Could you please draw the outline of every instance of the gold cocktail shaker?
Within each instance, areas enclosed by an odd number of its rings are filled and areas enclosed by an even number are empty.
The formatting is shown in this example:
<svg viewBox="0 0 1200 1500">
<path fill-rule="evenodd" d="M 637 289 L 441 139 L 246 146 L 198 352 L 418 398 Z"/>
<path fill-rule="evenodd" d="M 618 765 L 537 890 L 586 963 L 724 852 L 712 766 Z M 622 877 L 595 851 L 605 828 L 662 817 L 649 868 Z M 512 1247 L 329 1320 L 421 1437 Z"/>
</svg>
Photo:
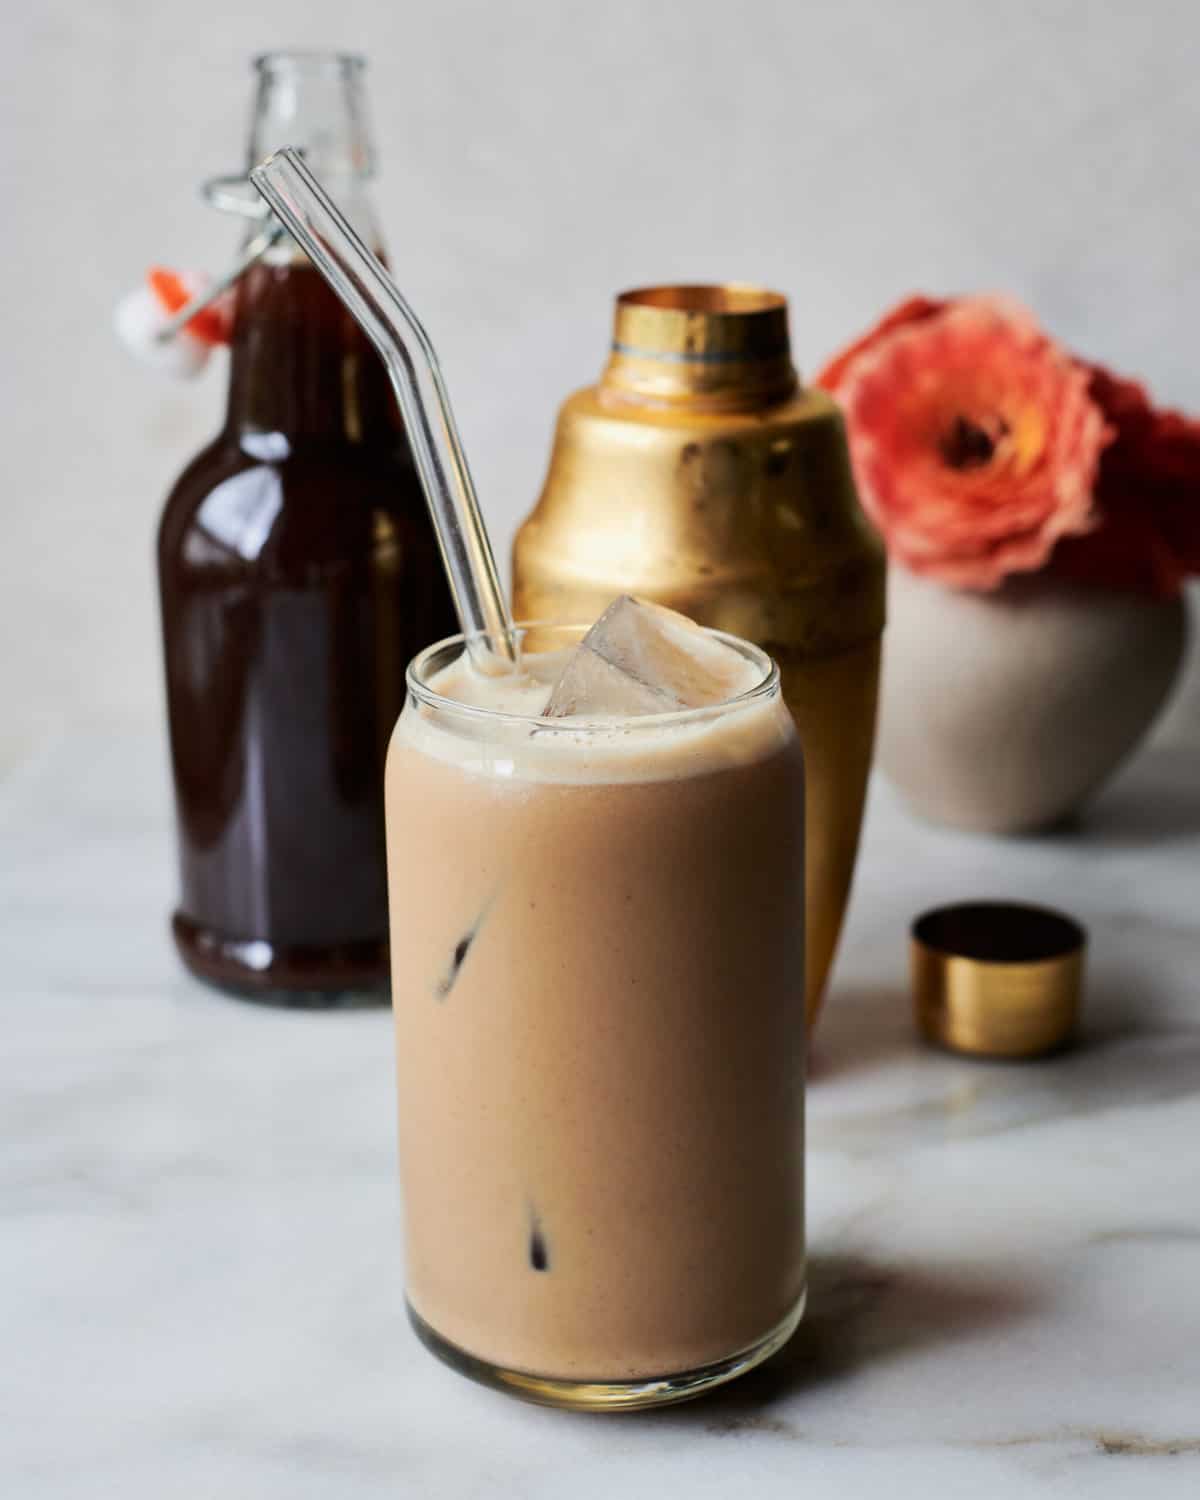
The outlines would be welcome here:
<svg viewBox="0 0 1200 1500">
<path fill-rule="evenodd" d="M 654 287 L 618 297 L 611 355 L 598 385 L 574 393 L 560 410 L 548 475 L 537 505 L 516 536 L 512 601 L 516 619 L 591 620 L 620 592 L 630 592 L 681 610 L 699 622 L 743 636 L 767 649 L 779 662 L 785 695 L 801 734 L 808 778 L 807 1002 L 810 1025 L 818 1012 L 853 874 L 874 735 L 881 632 L 884 618 L 884 556 L 857 503 L 840 414 L 827 394 L 801 387 L 791 361 L 786 298 L 764 289 L 735 285 Z"/>
</svg>

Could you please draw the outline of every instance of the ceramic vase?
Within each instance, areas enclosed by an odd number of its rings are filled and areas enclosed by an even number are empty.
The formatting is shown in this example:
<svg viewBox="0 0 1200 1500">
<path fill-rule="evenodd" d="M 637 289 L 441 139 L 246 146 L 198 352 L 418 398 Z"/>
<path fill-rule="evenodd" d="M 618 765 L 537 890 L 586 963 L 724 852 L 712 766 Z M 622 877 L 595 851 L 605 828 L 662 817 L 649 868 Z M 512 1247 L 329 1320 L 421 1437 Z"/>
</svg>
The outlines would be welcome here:
<svg viewBox="0 0 1200 1500">
<path fill-rule="evenodd" d="M 1184 599 L 1154 599 L 1069 585 L 1038 575 L 1012 580 L 992 592 L 962 592 L 916 576 L 895 563 L 890 569 L 878 753 L 880 766 L 917 813 L 935 822 L 999 834 L 1043 829 L 1076 814 L 1138 746 L 1164 705 L 1179 673 L 1188 631 Z"/>
</svg>

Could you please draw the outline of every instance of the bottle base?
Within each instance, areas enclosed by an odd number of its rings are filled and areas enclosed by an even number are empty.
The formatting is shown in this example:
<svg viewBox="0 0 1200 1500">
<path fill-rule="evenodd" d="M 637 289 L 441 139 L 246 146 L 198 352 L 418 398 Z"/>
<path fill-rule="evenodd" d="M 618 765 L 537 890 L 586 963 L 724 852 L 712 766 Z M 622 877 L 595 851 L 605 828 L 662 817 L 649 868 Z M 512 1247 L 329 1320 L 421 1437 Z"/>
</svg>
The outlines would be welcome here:
<svg viewBox="0 0 1200 1500">
<path fill-rule="evenodd" d="M 755 1368 L 784 1346 L 798 1327 L 804 1312 L 807 1293 L 803 1292 L 784 1318 L 759 1341 L 721 1360 L 691 1370 L 625 1381 L 559 1379 L 500 1367 L 475 1356 L 446 1339 L 422 1319 L 409 1302 L 409 1321 L 423 1345 L 453 1370 L 481 1384 L 536 1404 L 565 1409 L 597 1412 L 642 1410 L 691 1400 Z"/>
<path fill-rule="evenodd" d="M 178 953 L 192 975 L 223 992 L 242 999 L 289 1008 L 323 1009 L 383 1005 L 389 1002 L 389 958 L 386 938 L 323 947 L 283 946 L 261 939 L 233 938 L 202 925 L 178 911 L 172 917 L 172 933 Z"/>
</svg>

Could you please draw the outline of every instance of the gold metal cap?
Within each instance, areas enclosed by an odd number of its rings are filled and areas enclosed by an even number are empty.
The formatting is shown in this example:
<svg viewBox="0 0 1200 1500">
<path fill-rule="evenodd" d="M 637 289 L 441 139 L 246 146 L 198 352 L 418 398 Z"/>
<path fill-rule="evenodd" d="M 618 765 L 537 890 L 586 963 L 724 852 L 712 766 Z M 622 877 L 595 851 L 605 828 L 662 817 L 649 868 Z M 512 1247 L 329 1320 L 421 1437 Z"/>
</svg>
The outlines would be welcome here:
<svg viewBox="0 0 1200 1500">
<path fill-rule="evenodd" d="M 947 906 L 924 913 L 912 926 L 911 975 L 917 1026 L 928 1041 L 961 1053 L 1000 1058 L 1032 1057 L 1053 1050 L 1068 1040 L 1076 1024 L 1079 1009 L 1086 933 L 1072 918 L 1046 908 L 1007 902 L 979 902 Z"/>
<path fill-rule="evenodd" d="M 625 399 L 723 409 L 782 399 L 793 393 L 798 381 L 791 359 L 786 298 L 775 291 L 739 283 L 652 286 L 624 292 L 617 298 L 611 356 L 601 381 L 601 392 Z"/>
</svg>

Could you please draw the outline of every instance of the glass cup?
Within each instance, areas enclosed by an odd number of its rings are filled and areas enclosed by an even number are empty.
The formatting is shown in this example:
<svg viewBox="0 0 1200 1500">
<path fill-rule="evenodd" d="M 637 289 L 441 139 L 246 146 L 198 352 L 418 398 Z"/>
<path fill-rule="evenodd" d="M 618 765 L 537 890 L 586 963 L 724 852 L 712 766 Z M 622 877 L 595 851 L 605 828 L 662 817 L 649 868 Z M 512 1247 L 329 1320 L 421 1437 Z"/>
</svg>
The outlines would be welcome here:
<svg viewBox="0 0 1200 1500">
<path fill-rule="evenodd" d="M 409 1311 L 419 1337 L 444 1361 L 475 1379 L 545 1404 L 598 1409 L 656 1405 L 687 1398 L 753 1367 L 786 1342 L 802 1315 L 805 1284 L 803 1189 L 804 1013 L 803 760 L 773 662 L 751 644 L 721 636 L 760 670 L 758 685 L 724 705 L 606 721 L 552 720 L 463 704 L 436 691 L 436 677 L 464 651 L 462 636 L 431 646 L 409 666 L 407 701 L 391 742 L 386 777 L 389 894 Z M 520 626 L 523 660 L 575 644 L 584 627 Z"/>
</svg>

